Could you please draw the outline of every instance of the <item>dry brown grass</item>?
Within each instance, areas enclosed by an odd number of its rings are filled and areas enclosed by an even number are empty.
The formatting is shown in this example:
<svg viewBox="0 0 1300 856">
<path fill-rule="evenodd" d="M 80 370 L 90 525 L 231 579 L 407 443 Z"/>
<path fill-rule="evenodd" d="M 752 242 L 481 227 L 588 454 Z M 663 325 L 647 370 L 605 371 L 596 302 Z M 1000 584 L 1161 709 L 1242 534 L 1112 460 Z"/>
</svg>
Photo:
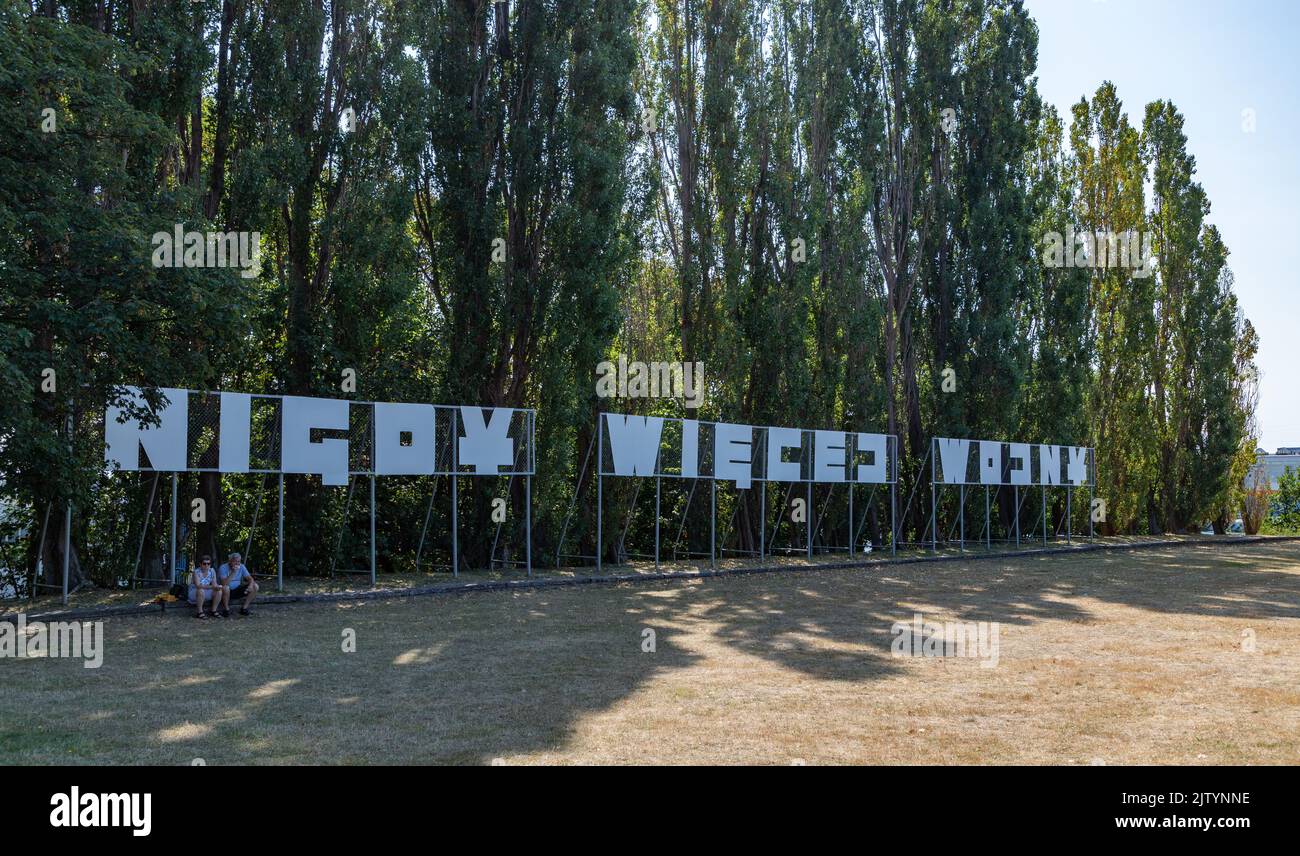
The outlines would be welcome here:
<svg viewBox="0 0 1300 856">
<path fill-rule="evenodd" d="M 836 570 L 811 570 L 674 583 L 530 590 L 393 601 L 265 607 L 253 619 L 201 623 L 178 614 L 110 619 L 104 666 L 94 671 L 68 660 L 0 660 L 0 763 L 176 763 L 199 757 L 220 763 L 550 763 L 1158 763 L 1165 764 L 1300 763 L 1300 543 L 1191 547 Z M 1000 665 L 982 669 L 977 660 L 894 658 L 889 627 L 917 611 L 930 620 L 996 621 L 1000 623 Z M 356 630 L 357 653 L 341 653 L 343 628 Z M 657 652 L 642 653 L 642 629 L 656 630 Z M 1241 650 L 1245 630 L 1254 631 L 1255 652 Z"/>
</svg>

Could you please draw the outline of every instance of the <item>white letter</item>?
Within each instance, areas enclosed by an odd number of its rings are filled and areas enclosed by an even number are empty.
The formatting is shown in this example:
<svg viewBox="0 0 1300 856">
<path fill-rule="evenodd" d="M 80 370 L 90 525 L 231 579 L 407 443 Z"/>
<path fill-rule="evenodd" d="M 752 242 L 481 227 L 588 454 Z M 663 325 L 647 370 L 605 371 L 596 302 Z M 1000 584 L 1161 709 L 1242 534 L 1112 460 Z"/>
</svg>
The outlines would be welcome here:
<svg viewBox="0 0 1300 856">
<path fill-rule="evenodd" d="M 500 466 L 510 467 L 513 463 L 513 444 L 508 434 L 509 424 L 514 412 L 513 408 L 486 408 L 462 406 L 460 410 L 466 436 L 459 439 L 458 465 L 472 465 L 476 473 L 497 474 Z M 484 410 L 490 410 L 491 414 L 485 419 Z"/>
<path fill-rule="evenodd" d="M 185 471 L 187 466 L 188 406 L 188 390 L 162 388 L 166 403 L 161 403 L 156 414 L 160 420 L 156 426 L 143 426 L 140 422 L 128 419 L 124 424 L 117 421 L 125 408 L 113 406 L 107 407 L 105 419 L 105 462 L 116 465 L 123 470 L 138 470 L 138 450 L 143 446 L 153 470 Z M 126 398 L 143 407 L 145 400 L 138 387 L 125 387 Z"/>
<path fill-rule="evenodd" d="M 641 417 L 618 414 L 603 414 L 606 421 L 606 429 L 615 476 L 651 476 L 655 474 L 664 421 L 662 417 Z"/>
<path fill-rule="evenodd" d="M 246 394 L 222 392 L 220 396 L 219 449 L 219 472 L 247 472 L 249 468 L 251 420 L 251 396 Z"/>
<path fill-rule="evenodd" d="M 1043 246 L 1042 261 L 1045 266 L 1055 268 L 1063 267 L 1064 245 L 1062 235 L 1058 232 L 1047 232 L 1043 237 Z"/>
<path fill-rule="evenodd" d="M 1001 485 L 1001 444 L 993 441 L 979 441 L 981 483 L 985 485 Z"/>
<path fill-rule="evenodd" d="M 253 231 L 252 234 L 240 232 L 240 251 L 242 272 L 240 276 L 247 279 L 257 276 L 260 272 L 260 231 Z"/>
<path fill-rule="evenodd" d="M 596 384 L 596 393 L 598 397 L 603 398 L 615 397 L 616 391 L 615 367 L 611 361 L 602 361 L 597 364 L 596 371 L 598 376 Z"/>
<path fill-rule="evenodd" d="M 938 438 L 942 476 L 942 482 L 950 484 L 964 484 L 967 480 L 967 467 L 969 459 L 969 441 L 960 439 Z"/>
<path fill-rule="evenodd" d="M 751 486 L 752 472 L 752 445 L 753 431 L 752 426 L 726 423 L 716 423 L 714 427 L 714 479 L 734 481 L 738 489 L 747 489 Z"/>
<path fill-rule="evenodd" d="M 701 405 L 703 400 L 704 380 L 704 364 L 701 360 L 694 363 L 686 363 L 681 367 L 682 381 L 682 386 L 684 394 L 684 406 L 694 409 Z"/>
<path fill-rule="evenodd" d="M 645 363 L 641 361 L 633 361 L 630 366 L 627 388 L 627 397 L 634 398 L 646 397 L 648 393 L 648 377 Z"/>
<path fill-rule="evenodd" d="M 910 653 L 910 626 L 907 622 L 896 621 L 891 626 L 890 634 L 895 636 L 891 644 L 891 650 L 892 656 L 897 657 L 905 656 Z"/>
<path fill-rule="evenodd" d="M 1039 447 L 1040 469 L 1040 484 L 1047 485 L 1059 485 L 1061 473 L 1059 452 L 1061 447 L 1041 443 Z"/>
<path fill-rule="evenodd" d="M 1085 232 L 1078 232 L 1074 235 L 1077 246 L 1074 255 L 1074 267 L 1081 268 L 1091 267 L 1092 247 L 1093 236 L 1089 233 Z"/>
<path fill-rule="evenodd" d="M 83 635 L 83 655 L 87 658 L 83 665 L 86 669 L 97 669 L 103 664 L 103 646 L 104 636 L 103 625 L 102 621 L 90 622 L 87 632 Z"/>
<path fill-rule="evenodd" d="M 1009 466 L 1010 485 L 1027 485 L 1031 484 L 1030 475 L 1030 446 L 1026 443 L 1009 443 L 1009 460 L 1014 461 L 1018 460 L 1020 464 L 1019 468 L 1013 466 Z"/>
<path fill-rule="evenodd" d="M 859 483 L 883 484 L 888 482 L 888 469 L 887 436 L 882 434 L 871 434 L 857 433 L 855 442 L 854 458 L 865 453 L 871 456 L 871 463 L 856 465 L 855 480 Z"/>
<path fill-rule="evenodd" d="M 787 448 L 801 448 L 801 433 L 798 428 L 767 428 L 767 457 L 766 478 L 770 481 L 801 481 L 801 464 L 797 462 L 787 462 L 783 460 L 783 451 Z"/>
<path fill-rule="evenodd" d="M 202 233 L 195 231 L 186 231 L 184 239 L 183 266 L 193 268 L 206 266 L 205 254 L 205 238 Z"/>
<path fill-rule="evenodd" d="M 133 836 L 142 837 L 148 836 L 151 830 L 151 793 L 144 793 L 138 802 L 133 798 Z M 142 802 L 142 812 L 137 813 L 136 809 L 141 807 Z"/>
<path fill-rule="evenodd" d="M 1068 447 L 1068 479 L 1075 484 L 1086 484 L 1088 479 L 1087 468 L 1087 457 L 1088 449 L 1084 447 Z"/>
<path fill-rule="evenodd" d="M 698 437 L 699 423 L 695 420 L 682 420 L 682 433 L 681 448 L 682 452 L 681 467 L 682 476 L 688 478 L 694 478 L 698 476 Z"/>
<path fill-rule="evenodd" d="M 843 432 L 816 430 L 814 434 L 814 482 L 841 482 L 847 480 L 847 439 Z"/>
<path fill-rule="evenodd" d="M 57 793 L 51 796 L 51 804 L 54 808 L 50 815 L 50 822 L 53 827 L 65 827 L 69 825 L 69 818 L 71 813 L 68 795 L 61 793 Z"/>
<path fill-rule="evenodd" d="M 159 231 L 153 234 L 151 240 L 155 247 L 152 257 L 152 263 L 154 267 L 171 267 L 173 255 L 171 237 L 168 233 Z"/>
<path fill-rule="evenodd" d="M 980 622 L 979 654 L 982 659 L 981 668 L 992 668 L 997 666 L 1000 653 L 999 637 L 1000 633 L 1000 622 Z"/>
<path fill-rule="evenodd" d="M 345 430 L 349 428 L 349 402 L 342 400 L 292 396 L 284 396 L 282 400 L 282 459 L 281 470 L 286 473 L 320 474 L 324 485 L 342 485 L 347 483 L 349 471 L 348 443 L 346 439 L 330 438 L 315 442 L 311 441 L 311 429 L 328 429 Z"/>
<path fill-rule="evenodd" d="M 432 475 L 435 470 L 435 427 L 436 413 L 433 405 L 416 403 L 375 403 L 374 408 L 375 471 L 377 475 Z M 410 434 L 410 445 L 402 446 L 402 433 Z"/>
</svg>

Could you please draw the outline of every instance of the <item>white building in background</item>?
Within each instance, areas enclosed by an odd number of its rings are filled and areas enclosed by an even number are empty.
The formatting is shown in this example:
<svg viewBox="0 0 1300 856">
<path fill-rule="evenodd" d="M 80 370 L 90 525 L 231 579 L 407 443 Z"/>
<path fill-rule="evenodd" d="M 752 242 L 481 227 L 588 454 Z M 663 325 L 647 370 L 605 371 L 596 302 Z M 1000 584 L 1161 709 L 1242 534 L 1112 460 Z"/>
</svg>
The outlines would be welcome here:
<svg viewBox="0 0 1300 856">
<path fill-rule="evenodd" d="M 1246 484 L 1249 488 L 1254 473 L 1261 467 L 1268 477 L 1270 489 L 1274 490 L 1278 489 L 1278 480 L 1285 472 L 1288 467 L 1300 472 L 1300 447 L 1278 447 L 1276 454 L 1269 454 L 1261 449 L 1257 449 L 1256 455 L 1257 459 L 1256 467 L 1246 476 Z"/>
</svg>

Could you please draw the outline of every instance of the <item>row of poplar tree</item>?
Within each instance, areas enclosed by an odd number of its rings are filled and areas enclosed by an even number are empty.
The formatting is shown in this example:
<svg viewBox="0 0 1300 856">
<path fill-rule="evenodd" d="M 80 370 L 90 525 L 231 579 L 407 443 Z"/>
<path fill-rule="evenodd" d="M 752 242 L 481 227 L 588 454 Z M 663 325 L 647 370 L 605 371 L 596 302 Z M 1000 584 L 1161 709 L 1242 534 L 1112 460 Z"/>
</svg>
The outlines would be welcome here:
<svg viewBox="0 0 1300 856">
<path fill-rule="evenodd" d="M 926 455 L 932 435 L 1094 445 L 1104 533 L 1179 531 L 1232 520 L 1253 447 L 1256 334 L 1238 309 L 1227 259 L 1175 105 L 1158 100 L 1133 117 L 1106 82 L 1061 116 L 1036 92 L 1037 25 L 1015 0 L 32 0 L 0 0 L 0 376 L 0 485 L 31 567 L 40 532 L 73 503 L 74 578 L 111 582 L 163 555 L 169 497 L 147 477 L 103 474 L 102 406 L 119 384 L 537 408 L 533 535 L 539 564 L 563 552 L 592 556 L 594 489 L 588 454 L 599 410 L 619 409 L 759 424 L 883 431 L 900 436 L 899 538 L 925 536 Z M 181 520 L 186 550 L 217 553 L 254 539 L 270 558 L 273 490 L 254 476 L 184 475 L 180 508 L 204 498 L 206 521 Z M 289 572 L 318 572 L 366 546 L 340 491 L 291 476 L 286 501 Z M 431 505 L 427 479 L 379 482 L 379 550 L 384 569 L 408 569 L 422 532 L 439 558 L 447 545 L 445 494 Z M 597 399 L 595 366 L 622 353 L 632 359 L 704 362 L 705 406 L 687 414 L 676 401 Z M 479 479 L 460 492 L 465 563 L 517 557 L 523 485 Z M 260 232 L 261 271 L 152 266 L 150 236 L 179 224 L 188 230 Z M 1156 271 L 1044 264 L 1047 234 L 1149 234 Z M 645 548 L 647 497 L 626 483 L 607 489 L 609 559 Z M 860 504 L 861 523 L 819 493 L 819 542 L 888 538 L 884 497 Z M 752 549 L 760 514 L 779 514 L 780 498 L 726 495 L 724 545 Z M 663 501 L 666 530 L 682 520 L 680 550 L 699 551 L 698 497 L 680 484 Z M 505 536 L 494 539 L 490 499 L 500 492 L 512 500 Z M 995 499 L 998 527 L 1026 513 L 1000 492 Z M 47 536 L 42 552 L 51 571 L 60 566 L 59 539 Z M 346 368 L 356 371 L 356 393 L 339 391 Z M 1050 519 L 1061 524 L 1063 499 L 1051 497 Z"/>
</svg>

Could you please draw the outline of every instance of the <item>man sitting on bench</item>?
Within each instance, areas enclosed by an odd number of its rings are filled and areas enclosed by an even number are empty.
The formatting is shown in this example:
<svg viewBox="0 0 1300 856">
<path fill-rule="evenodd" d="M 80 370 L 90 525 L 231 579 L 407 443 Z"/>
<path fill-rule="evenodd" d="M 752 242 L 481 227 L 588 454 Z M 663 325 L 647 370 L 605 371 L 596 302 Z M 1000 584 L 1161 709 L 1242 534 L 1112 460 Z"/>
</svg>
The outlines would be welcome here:
<svg viewBox="0 0 1300 856">
<path fill-rule="evenodd" d="M 250 616 L 250 607 L 258 590 L 258 585 L 248 570 L 242 563 L 242 556 L 237 552 L 231 552 L 228 557 L 228 562 L 220 567 L 217 574 L 218 582 L 221 586 L 220 600 L 221 614 L 225 617 L 229 617 L 229 605 L 232 600 L 244 599 L 239 612 L 243 616 Z"/>
</svg>

